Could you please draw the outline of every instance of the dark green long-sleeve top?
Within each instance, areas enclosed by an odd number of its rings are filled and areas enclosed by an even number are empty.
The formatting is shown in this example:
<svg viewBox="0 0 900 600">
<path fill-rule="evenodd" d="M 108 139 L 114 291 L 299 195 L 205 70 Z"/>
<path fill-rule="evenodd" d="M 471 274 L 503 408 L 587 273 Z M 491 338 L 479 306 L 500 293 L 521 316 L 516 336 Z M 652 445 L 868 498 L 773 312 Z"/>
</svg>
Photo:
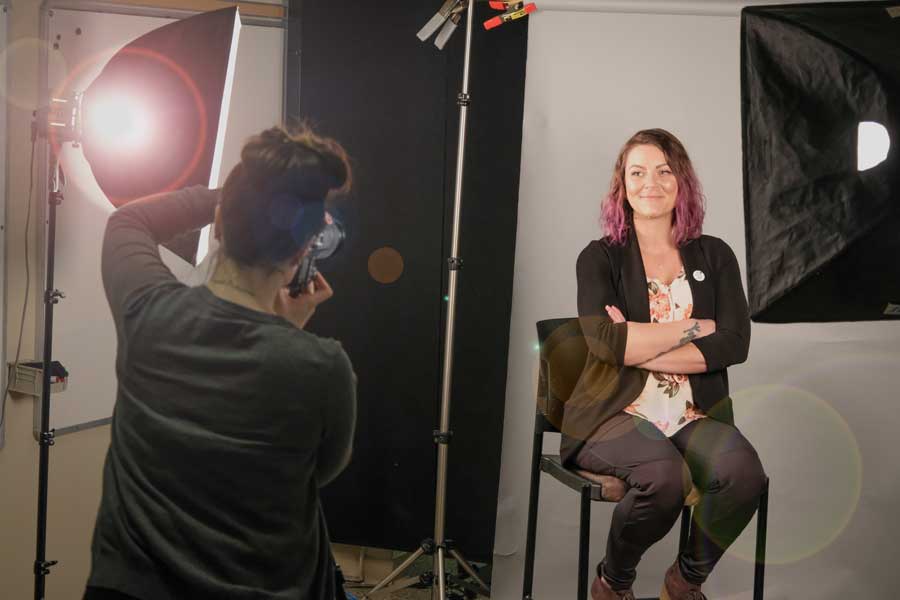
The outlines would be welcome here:
<svg viewBox="0 0 900 600">
<path fill-rule="evenodd" d="M 333 569 L 326 527 L 319 503 L 318 488 L 335 478 L 349 461 L 355 418 L 355 377 L 348 357 L 336 341 L 319 338 L 274 315 L 261 313 L 220 299 L 204 286 L 190 288 L 178 282 L 160 259 L 157 243 L 211 222 L 219 194 L 204 188 L 191 188 L 130 203 L 110 216 L 103 245 L 102 277 L 118 335 L 116 367 L 118 390 L 112 422 L 111 443 L 104 467 L 103 492 L 92 545 L 92 567 L 88 585 L 118 590 L 144 600 L 194 599 L 321 600 L 334 598 Z"/>
</svg>

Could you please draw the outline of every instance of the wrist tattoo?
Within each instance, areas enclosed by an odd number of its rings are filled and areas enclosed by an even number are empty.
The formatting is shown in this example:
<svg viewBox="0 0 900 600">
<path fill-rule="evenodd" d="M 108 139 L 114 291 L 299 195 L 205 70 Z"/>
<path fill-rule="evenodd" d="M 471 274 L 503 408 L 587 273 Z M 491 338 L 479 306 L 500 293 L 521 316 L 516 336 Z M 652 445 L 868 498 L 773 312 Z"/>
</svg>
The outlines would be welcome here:
<svg viewBox="0 0 900 600">
<path fill-rule="evenodd" d="M 660 357 L 665 354 L 679 348 L 695 339 L 699 336 L 700 326 L 700 322 L 695 320 L 692 326 L 691 326 L 683 332 L 684 334 L 677 344 L 668 349 L 661 352 L 637 366 L 641 366 Z"/>
</svg>

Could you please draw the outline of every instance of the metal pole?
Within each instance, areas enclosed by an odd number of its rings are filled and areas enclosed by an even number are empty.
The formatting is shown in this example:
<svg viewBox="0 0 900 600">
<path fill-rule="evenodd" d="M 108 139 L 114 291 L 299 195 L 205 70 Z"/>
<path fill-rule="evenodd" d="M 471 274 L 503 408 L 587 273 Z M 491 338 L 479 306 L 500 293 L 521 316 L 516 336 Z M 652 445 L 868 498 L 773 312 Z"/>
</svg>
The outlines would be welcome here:
<svg viewBox="0 0 900 600">
<path fill-rule="evenodd" d="M 448 306 L 446 322 L 442 385 L 440 431 L 441 437 L 438 444 L 438 453 L 435 522 L 435 543 L 437 547 L 435 558 L 436 581 L 439 600 L 446 599 L 444 564 L 445 556 L 445 537 L 446 490 L 449 444 L 449 435 L 455 316 L 456 312 L 457 279 L 461 261 L 458 256 L 467 120 L 467 112 L 470 101 L 469 94 L 469 76 L 474 10 L 474 0 L 468 0 L 462 90 L 458 97 L 460 116 L 455 185 L 451 250 L 451 254 L 449 259 Z"/>
<path fill-rule="evenodd" d="M 754 583 L 753 600 L 762 600 L 764 593 L 765 561 L 766 547 L 767 525 L 768 500 L 769 496 L 769 480 L 767 477 L 764 489 L 759 501 L 759 505 L 757 515 L 757 534 L 755 558 Z"/>
<path fill-rule="evenodd" d="M 523 574 L 523 599 L 531 600 L 532 596 L 536 538 L 537 517 L 539 502 L 539 491 L 541 472 L 540 464 L 542 451 L 545 417 L 538 413 L 535 417 L 530 483 L 525 558 Z"/>
<path fill-rule="evenodd" d="M 54 432 L 49 427 L 50 399 L 50 388 L 52 353 L 53 308 L 61 294 L 54 288 L 55 242 L 57 207 L 62 198 L 59 187 L 59 162 L 51 144 L 50 181 L 48 225 L 46 276 L 46 285 L 44 297 L 44 331 L 41 399 L 41 426 L 39 442 L 39 479 L 36 554 L 34 566 L 35 581 L 34 594 L 35 600 L 43 600 L 45 595 L 45 578 L 56 561 L 46 561 L 46 547 L 49 459 L 49 447 L 54 444 Z"/>
<path fill-rule="evenodd" d="M 408 566 L 424 553 L 433 554 L 433 566 L 431 586 L 433 599 L 446 600 L 446 582 L 445 561 L 449 555 L 457 560 L 462 569 L 466 571 L 485 592 L 490 593 L 490 589 L 459 551 L 451 547 L 445 536 L 446 495 L 449 445 L 452 435 L 450 428 L 451 391 L 458 272 L 464 262 L 458 257 L 468 108 L 470 103 L 469 90 L 469 79 L 474 13 L 474 0 L 466 0 L 467 6 L 466 30 L 462 89 L 457 98 L 460 113 L 450 257 L 448 261 L 449 270 L 442 379 L 440 428 L 434 431 L 434 438 L 437 445 L 437 478 L 436 485 L 434 538 L 425 540 L 418 551 L 362 598 L 368 599 L 372 593 L 389 585 Z"/>
<path fill-rule="evenodd" d="M 577 600 L 587 600 L 588 594 L 589 566 L 590 526 L 591 514 L 591 485 L 583 485 L 581 489 L 580 498 L 580 519 L 578 571 Z"/>
</svg>

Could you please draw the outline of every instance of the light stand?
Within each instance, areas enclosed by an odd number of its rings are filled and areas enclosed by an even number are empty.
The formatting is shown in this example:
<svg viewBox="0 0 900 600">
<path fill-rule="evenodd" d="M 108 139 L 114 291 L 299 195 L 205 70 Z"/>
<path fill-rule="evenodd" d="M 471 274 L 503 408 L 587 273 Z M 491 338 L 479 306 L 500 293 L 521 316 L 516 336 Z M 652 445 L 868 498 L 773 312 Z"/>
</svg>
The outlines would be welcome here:
<svg viewBox="0 0 900 600">
<path fill-rule="evenodd" d="M 49 427 L 53 326 L 54 307 L 65 294 L 54 288 L 55 249 L 57 210 L 63 199 L 61 189 L 64 178 L 52 140 L 77 142 L 78 128 L 75 124 L 80 121 L 80 94 L 69 100 L 52 100 L 51 107 L 36 111 L 36 119 L 32 126 L 32 138 L 35 142 L 38 136 L 51 139 L 50 130 L 54 133 L 49 144 L 50 160 L 50 173 L 48 197 L 48 216 L 46 258 L 46 285 L 44 295 L 44 315 L 41 402 L 41 427 L 38 438 L 39 448 L 39 469 L 36 556 L 34 567 L 35 582 L 34 589 L 34 600 L 43 600 L 45 596 L 45 578 L 57 561 L 46 561 L 46 544 L 49 466 L 49 447 L 55 444 L 55 431 Z"/>
<path fill-rule="evenodd" d="M 449 260 L 448 305 L 445 328 L 442 385 L 440 428 L 432 433 L 438 450 L 434 536 L 423 541 L 420 547 L 392 572 L 367 593 L 365 598 L 389 585 L 403 572 L 424 554 L 434 555 L 433 571 L 416 578 L 407 578 L 401 582 L 403 588 L 419 582 L 431 583 L 433 593 L 437 588 L 437 600 L 446 600 L 446 582 L 445 561 L 450 554 L 484 591 L 490 593 L 490 588 L 478 575 L 472 566 L 445 536 L 445 523 L 448 456 L 452 432 L 449 428 L 455 316 L 456 310 L 457 276 L 463 262 L 458 256 L 459 236 L 466 137 L 467 113 L 470 104 L 469 81 L 474 0 L 448 0 L 439 12 L 419 34 L 420 40 L 426 38 L 444 22 L 444 32 L 450 32 L 437 40 L 436 45 L 441 48 L 455 27 L 461 11 L 466 9 L 462 6 L 462 1 L 467 1 L 467 16 L 462 91 L 458 94 L 457 103 L 460 108 L 460 119 L 455 184 L 451 252 Z"/>
</svg>

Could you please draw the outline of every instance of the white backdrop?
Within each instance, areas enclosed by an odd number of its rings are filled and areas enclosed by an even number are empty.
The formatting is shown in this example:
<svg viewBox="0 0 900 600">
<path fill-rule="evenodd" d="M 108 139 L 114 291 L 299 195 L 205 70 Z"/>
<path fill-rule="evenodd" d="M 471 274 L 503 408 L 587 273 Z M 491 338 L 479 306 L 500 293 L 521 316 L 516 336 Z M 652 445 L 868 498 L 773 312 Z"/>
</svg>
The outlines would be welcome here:
<svg viewBox="0 0 900 600">
<path fill-rule="evenodd" d="M 607 188 L 616 154 L 627 138 L 640 128 L 667 128 L 684 142 L 703 182 L 709 203 L 703 232 L 723 238 L 734 249 L 745 275 L 741 165 L 738 2 L 595 2 L 611 12 L 578 12 L 579 2 L 559 0 L 540 4 L 530 23 L 517 243 L 493 599 L 520 599 L 537 365 L 535 322 L 541 319 L 576 315 L 575 259 L 588 241 L 599 237 L 599 201 Z M 766 599 L 893 598 L 900 581 L 893 553 L 900 531 L 894 508 L 900 499 L 900 486 L 894 442 L 900 422 L 894 379 L 900 371 L 900 323 L 754 325 L 749 360 L 729 370 L 737 424 L 757 449 L 771 481 Z M 577 495 L 545 476 L 542 480 L 534 596 L 543 599 L 574 598 L 576 589 L 578 506 Z M 704 590 L 712 599 L 750 599 L 755 518 L 715 570 Z M 637 572 L 636 595 L 658 595 L 664 572 L 675 558 L 677 527 L 646 554 Z M 602 559 L 613 504 L 594 504 L 592 516 L 591 565 Z M 709 12 L 718 16 L 651 14 L 655 10 L 670 12 L 673 5 L 687 5 L 687 12 Z M 545 451 L 558 451 L 558 437 L 550 435 Z M 626 5 L 644 14 L 615 12 Z"/>
<path fill-rule="evenodd" d="M 100 279 L 100 249 L 107 216 L 113 210 L 87 168 L 81 152 L 66 145 L 62 159 L 69 169 L 65 200 L 58 211 L 56 287 L 67 294 L 55 310 L 53 354 L 70 372 L 68 390 L 52 396 L 51 424 L 60 434 L 72 431 L 84 424 L 99 424 L 111 416 L 115 398 L 115 331 Z M 219 182 L 223 182 L 230 170 L 239 160 L 240 150 L 247 137 L 281 121 L 285 32 L 282 27 L 247 24 L 245 18 L 240 34 L 230 110 L 226 129 Z M 168 18 L 55 8 L 49 17 L 49 38 L 59 40 L 60 50 L 51 52 L 48 62 L 48 77 L 52 88 L 83 61 L 96 55 L 109 56 L 133 39 L 172 21 Z M 161 253 L 169 266 L 182 278 L 190 277 L 190 265 L 162 247 Z M 39 403 L 35 403 L 35 428 L 38 428 Z M 38 197 L 46 197 L 46 192 L 38 192 Z M 39 332 L 37 348 L 42 346 Z"/>
</svg>

